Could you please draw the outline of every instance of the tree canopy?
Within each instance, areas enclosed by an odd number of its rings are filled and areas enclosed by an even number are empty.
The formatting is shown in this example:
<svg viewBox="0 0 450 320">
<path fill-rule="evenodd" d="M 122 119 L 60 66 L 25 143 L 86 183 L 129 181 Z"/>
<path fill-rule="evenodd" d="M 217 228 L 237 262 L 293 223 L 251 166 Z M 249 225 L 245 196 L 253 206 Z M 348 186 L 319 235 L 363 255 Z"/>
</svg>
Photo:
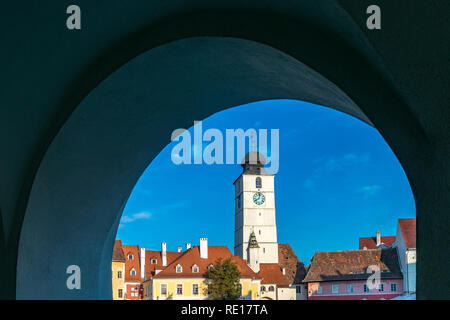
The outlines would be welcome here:
<svg viewBox="0 0 450 320">
<path fill-rule="evenodd" d="M 238 299 L 241 295 L 241 291 L 240 278 L 241 274 L 236 264 L 230 260 L 231 258 L 224 260 L 221 258 L 216 261 L 215 265 L 210 268 L 208 272 L 208 277 L 210 281 L 208 288 L 208 291 L 210 299 L 221 300 L 234 300 Z"/>
</svg>

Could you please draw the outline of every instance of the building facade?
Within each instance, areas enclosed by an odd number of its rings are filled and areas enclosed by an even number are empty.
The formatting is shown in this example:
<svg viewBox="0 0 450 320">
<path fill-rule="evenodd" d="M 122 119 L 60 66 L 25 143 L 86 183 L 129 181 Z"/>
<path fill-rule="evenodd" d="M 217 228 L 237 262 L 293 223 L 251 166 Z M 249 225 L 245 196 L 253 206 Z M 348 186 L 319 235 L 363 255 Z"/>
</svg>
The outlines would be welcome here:
<svg viewBox="0 0 450 320">
<path fill-rule="evenodd" d="M 403 277 L 403 294 L 407 295 L 416 293 L 416 262 L 417 258 L 416 249 L 416 218 L 411 218 L 407 219 L 398 219 L 396 236 L 382 236 L 378 230 L 375 237 L 361 237 L 359 240 L 359 248 L 362 249 L 389 248 L 395 248 L 397 251 L 401 270 Z"/>
<path fill-rule="evenodd" d="M 123 251 L 122 244 L 120 240 L 115 240 L 112 258 L 112 267 L 111 265 L 112 273 L 112 292 L 113 300 L 124 300 L 125 298 L 126 287 L 125 284 L 125 264 L 126 260 Z"/>
<path fill-rule="evenodd" d="M 308 300 L 388 300 L 402 295 L 403 291 L 403 278 L 400 267 L 396 248 L 388 248 L 386 249 L 373 249 L 357 250 L 322 252 L 316 252 L 312 260 L 306 276 L 303 282 L 308 285 Z M 374 272 L 368 269 L 369 265 L 374 271 L 376 267 L 379 271 L 377 281 L 371 281 L 374 276 Z"/>
<path fill-rule="evenodd" d="M 242 258 L 237 256 L 233 256 L 229 249 L 224 246 L 208 246 L 207 238 L 200 238 L 200 246 L 195 246 L 190 248 L 170 263 L 162 270 L 155 273 L 143 283 L 144 289 L 144 299 L 163 300 L 204 300 L 209 299 L 208 287 L 210 280 L 208 277 L 208 270 L 220 259 L 224 260 L 230 258 L 232 262 L 236 264 L 241 274 L 240 282 L 241 288 L 241 299 L 257 300 L 260 299 L 259 293 L 261 280 L 258 274 L 254 272 Z"/>
<path fill-rule="evenodd" d="M 405 294 L 412 294 L 416 293 L 416 264 L 417 260 L 416 243 L 416 218 L 412 219 L 398 219 L 398 224 L 397 229 L 396 240 L 391 246 L 397 249 L 404 282 L 403 286 Z"/>
<path fill-rule="evenodd" d="M 261 298 L 275 300 L 301 300 L 306 299 L 306 288 L 302 281 L 306 273 L 304 266 L 296 256 L 289 244 L 278 244 L 277 239 L 276 213 L 275 206 L 275 175 L 267 173 L 264 168 L 265 160 L 264 156 L 259 152 L 251 151 L 245 157 L 242 163 L 243 173 L 234 181 L 235 191 L 235 254 L 247 262 L 251 269 L 261 277 Z"/>
<path fill-rule="evenodd" d="M 234 254 L 241 257 L 246 261 L 250 261 L 250 252 L 249 247 L 251 234 L 254 233 L 258 240 L 259 246 L 258 250 L 252 250 L 258 255 L 257 259 L 258 263 L 278 263 L 278 254 L 277 233 L 275 211 L 274 175 L 265 173 L 264 165 L 265 161 L 263 155 L 258 152 L 249 152 L 245 157 L 242 164 L 243 172 L 234 182 L 235 188 L 235 241 Z"/>
</svg>

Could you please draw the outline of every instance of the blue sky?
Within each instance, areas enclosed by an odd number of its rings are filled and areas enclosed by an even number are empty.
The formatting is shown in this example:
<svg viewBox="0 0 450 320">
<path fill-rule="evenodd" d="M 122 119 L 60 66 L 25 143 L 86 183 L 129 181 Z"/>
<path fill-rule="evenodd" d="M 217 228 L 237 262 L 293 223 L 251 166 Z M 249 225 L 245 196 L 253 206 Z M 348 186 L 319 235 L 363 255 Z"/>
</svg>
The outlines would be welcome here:
<svg viewBox="0 0 450 320">
<path fill-rule="evenodd" d="M 395 235 L 398 218 L 415 218 L 414 199 L 406 176 L 399 162 L 378 131 L 355 118 L 332 109 L 298 101 L 286 100 L 273 100 L 253 103 L 225 110 L 203 120 L 203 132 L 209 128 L 218 128 L 225 134 L 225 129 L 279 129 L 279 169 L 275 179 L 276 214 L 279 243 L 289 242 L 300 260 L 307 265 L 316 251 L 348 250 L 358 249 L 359 236 L 374 236 L 378 229 L 382 235 Z M 209 245 L 226 245 L 233 253 L 234 241 L 234 181 L 243 170 L 239 165 L 175 164 L 171 161 L 171 151 L 176 142 L 172 142 L 152 161 L 136 185 L 126 205 L 117 234 L 124 244 L 136 244 L 149 249 L 160 249 L 160 243 L 166 240 L 169 251 L 176 251 L 177 246 L 183 246 L 188 242 L 198 246 L 200 237 L 208 237 Z"/>
</svg>

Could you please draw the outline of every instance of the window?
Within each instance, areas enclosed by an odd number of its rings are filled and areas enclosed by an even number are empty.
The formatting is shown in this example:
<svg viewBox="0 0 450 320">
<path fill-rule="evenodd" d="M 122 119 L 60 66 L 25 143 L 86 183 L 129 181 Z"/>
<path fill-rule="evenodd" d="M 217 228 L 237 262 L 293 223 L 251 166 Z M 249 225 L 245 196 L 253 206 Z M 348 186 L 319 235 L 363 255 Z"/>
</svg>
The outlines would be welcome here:
<svg viewBox="0 0 450 320">
<path fill-rule="evenodd" d="M 301 286 L 296 286 L 296 293 L 301 293 Z"/>
<path fill-rule="evenodd" d="M 392 292 L 396 292 L 397 290 L 396 284 L 395 283 L 391 283 L 390 287 L 391 291 Z"/>
<path fill-rule="evenodd" d="M 161 295 L 167 295 L 167 284 L 161 284 L 160 289 Z"/>
<path fill-rule="evenodd" d="M 138 297 L 139 291 L 138 287 L 131 287 L 131 297 Z"/>
<path fill-rule="evenodd" d="M 262 181 L 260 177 L 257 177 L 255 183 L 256 181 L 256 188 L 260 188 L 258 189 L 262 188 Z"/>
<path fill-rule="evenodd" d="M 177 273 L 181 273 L 182 271 L 182 266 L 178 264 L 176 267 L 176 271 Z"/>
<path fill-rule="evenodd" d="M 265 248 L 263 246 L 263 253 L 265 253 Z"/>
<path fill-rule="evenodd" d="M 118 271 L 117 274 L 117 278 L 122 278 L 122 271 Z"/>
<path fill-rule="evenodd" d="M 132 276 L 136 275 L 136 273 L 135 269 L 131 269 L 130 271 L 130 275 L 134 275 Z"/>
<path fill-rule="evenodd" d="M 353 285 L 349 284 L 347 287 L 347 291 L 348 293 L 352 293 L 353 291 Z"/>
<path fill-rule="evenodd" d="M 151 259 L 151 264 L 157 264 L 157 259 Z"/>
<path fill-rule="evenodd" d="M 241 296 L 243 296 L 243 288 L 242 284 L 239 284 L 240 292 L 241 292 Z"/>
<path fill-rule="evenodd" d="M 239 210 L 242 206 L 242 196 L 241 194 L 238 198 L 238 201 L 237 206 L 238 204 L 238 208 Z"/>
<path fill-rule="evenodd" d="M 363 291 L 365 292 L 369 292 L 369 289 L 367 284 L 364 284 Z"/>
<path fill-rule="evenodd" d="M 133 256 L 130 252 L 128 255 L 128 260 L 133 260 Z"/>
<path fill-rule="evenodd" d="M 199 271 L 199 269 L 197 265 L 193 265 L 192 268 L 192 272 L 194 273 L 198 273 Z"/>
<path fill-rule="evenodd" d="M 197 284 L 193 284 L 192 289 L 193 295 L 198 295 L 199 293 L 199 285 Z"/>
<path fill-rule="evenodd" d="M 122 298 L 123 296 L 123 289 L 118 289 L 118 298 Z"/>
<path fill-rule="evenodd" d="M 265 286 L 261 286 L 261 292 L 265 292 L 266 290 Z"/>
<path fill-rule="evenodd" d="M 322 294 L 323 291 L 322 286 L 319 285 L 317 289 L 317 294 Z"/>
<path fill-rule="evenodd" d="M 274 286 L 269 286 L 269 290 L 267 291 L 273 292 L 274 290 Z"/>
<path fill-rule="evenodd" d="M 208 270 L 210 270 L 213 266 L 211 263 L 208 267 Z"/>
<path fill-rule="evenodd" d="M 181 284 L 177 284 L 176 287 L 176 294 L 178 295 L 182 295 L 183 293 L 183 285 Z"/>
<path fill-rule="evenodd" d="M 332 287 L 332 292 L 333 294 L 337 294 L 338 292 L 338 285 L 337 284 L 333 284 Z"/>
<path fill-rule="evenodd" d="M 378 290 L 381 292 L 385 291 L 384 290 L 384 284 L 379 284 L 379 286 Z"/>
</svg>

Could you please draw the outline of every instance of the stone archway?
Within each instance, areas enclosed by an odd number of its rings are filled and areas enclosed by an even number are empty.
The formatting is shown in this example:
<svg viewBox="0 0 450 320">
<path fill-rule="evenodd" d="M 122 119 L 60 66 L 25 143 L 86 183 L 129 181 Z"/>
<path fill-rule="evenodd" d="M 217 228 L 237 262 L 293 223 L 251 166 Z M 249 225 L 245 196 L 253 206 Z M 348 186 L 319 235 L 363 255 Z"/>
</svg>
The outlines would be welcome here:
<svg viewBox="0 0 450 320">
<path fill-rule="evenodd" d="M 297 99 L 335 108 L 353 115 L 369 123 L 367 117 L 346 94 L 319 74 L 293 58 L 271 47 L 243 39 L 210 37 L 206 38 L 189 38 L 158 47 L 134 59 L 109 77 L 83 100 L 52 143 L 39 168 L 31 193 L 25 217 L 19 249 L 17 292 L 17 298 L 107 298 L 110 294 L 109 271 L 113 241 L 123 208 L 133 187 L 148 164 L 169 141 L 172 130 L 192 124 L 194 120 L 203 119 L 219 110 L 255 101 L 279 98 Z M 65 286 L 66 275 L 62 270 L 73 263 L 82 269 L 84 289 L 69 291 Z M 42 255 L 43 247 L 50 254 Z M 193 74 L 197 81 L 190 81 Z"/>
<path fill-rule="evenodd" d="M 90 70 L 80 77 L 78 73 L 63 74 L 71 79 L 62 99 L 47 100 L 47 95 L 58 91 L 51 85 L 42 89 L 43 102 L 31 105 L 39 112 L 34 114 L 32 126 L 21 125 L 23 133 L 4 146 L 20 145 L 2 167 L 2 205 L 3 240 L 1 248 L 7 261 L 2 266 L 2 296 L 14 297 L 14 281 L 16 281 L 18 298 L 108 298 L 110 281 L 102 272 L 109 269 L 109 259 L 118 219 L 128 196 L 124 190 L 136 180 L 144 163 L 148 163 L 157 151 L 144 148 L 145 144 L 112 144 L 117 135 L 134 142 L 129 135 L 132 129 L 120 125 L 122 120 L 114 110 L 91 108 L 89 117 L 76 107 L 80 99 L 116 68 L 137 54 L 155 46 L 191 36 L 232 36 L 256 41 L 289 54 L 293 61 L 301 61 L 324 76 L 318 81 L 310 81 L 306 93 L 300 82 L 277 81 L 287 74 L 286 80 L 296 69 L 287 55 L 281 54 L 275 61 L 258 51 L 244 50 L 232 54 L 228 64 L 212 65 L 221 77 L 231 71 L 222 81 L 207 83 L 202 89 L 216 95 L 215 100 L 186 85 L 192 83 L 201 88 L 200 78 L 189 76 L 189 65 L 183 64 L 184 52 L 176 52 L 162 65 L 155 65 L 156 69 L 171 68 L 174 60 L 182 65 L 175 73 L 180 81 L 160 92 L 170 99 L 143 115 L 132 108 L 126 119 L 142 128 L 147 120 L 162 119 L 174 113 L 172 108 L 184 94 L 196 107 L 178 114 L 180 118 L 158 123 L 144 136 L 158 147 L 168 142 L 166 129 L 173 125 L 180 127 L 190 124 L 193 116 L 200 118 L 227 107 L 273 97 L 299 99 L 335 107 L 374 124 L 399 158 L 409 179 L 415 196 L 418 222 L 418 298 L 447 297 L 449 273 L 442 264 L 450 252 L 441 250 L 443 239 L 448 239 L 448 161 L 446 125 L 441 116 L 448 114 L 439 108 L 439 99 L 424 103 L 435 115 L 418 108 L 425 105 L 403 83 L 401 88 L 382 61 L 395 60 L 388 50 L 376 47 L 385 54 L 382 59 L 370 45 L 378 40 L 369 41 L 352 19 L 359 5 L 339 5 L 334 2 L 319 10 L 305 2 L 300 3 L 289 10 L 291 15 L 271 4 L 265 13 L 233 12 L 225 14 L 219 8 L 212 13 L 181 17 L 168 28 L 151 26 L 149 36 L 136 35 L 127 29 L 129 46 L 120 43 L 107 57 L 92 49 L 101 58 L 95 63 L 88 59 Z M 124 102 L 139 106 L 144 101 L 137 88 L 123 86 L 109 87 L 101 85 L 81 103 L 80 108 L 89 100 L 95 106 L 103 104 L 102 96 L 114 96 L 114 90 L 119 89 L 135 94 L 133 99 Z M 64 267 L 75 260 L 83 261 L 83 291 L 66 292 Z M 14 96 L 4 105 L 11 105 L 7 119 L 13 126 L 20 121 L 29 101 L 16 101 Z M 51 54 L 56 66 L 70 66 L 70 61 L 58 58 L 56 54 Z M 16 60 L 28 67 L 20 52 L 13 51 Z M 162 85 L 171 82 L 166 72 L 158 80 Z M 102 165 L 115 156 L 119 160 L 107 167 Z M 396 76 L 410 76 L 409 72 L 397 70 Z M 17 271 L 15 275 L 19 234 L 20 243 Z M 320 91 L 325 88 L 330 97 L 321 96 Z M 36 90 L 33 81 L 28 98 Z M 233 82 L 243 70 L 246 75 Z M 15 90 L 10 90 L 14 95 L 27 89 Z M 229 51 L 224 51 L 218 55 L 224 58 Z M 270 71 L 267 66 L 274 66 L 277 72 Z M 86 46 L 92 46 L 92 42 L 83 40 Z M 396 18 L 397 23 L 410 18 Z M 42 66 L 43 53 L 37 61 Z M 191 53 L 200 54 L 196 46 Z M 161 46 L 154 53 L 169 47 Z M 92 233 L 92 226 L 100 227 Z M 29 73 L 38 74 L 34 68 Z M 107 139 L 109 129 L 113 134 Z"/>
</svg>

